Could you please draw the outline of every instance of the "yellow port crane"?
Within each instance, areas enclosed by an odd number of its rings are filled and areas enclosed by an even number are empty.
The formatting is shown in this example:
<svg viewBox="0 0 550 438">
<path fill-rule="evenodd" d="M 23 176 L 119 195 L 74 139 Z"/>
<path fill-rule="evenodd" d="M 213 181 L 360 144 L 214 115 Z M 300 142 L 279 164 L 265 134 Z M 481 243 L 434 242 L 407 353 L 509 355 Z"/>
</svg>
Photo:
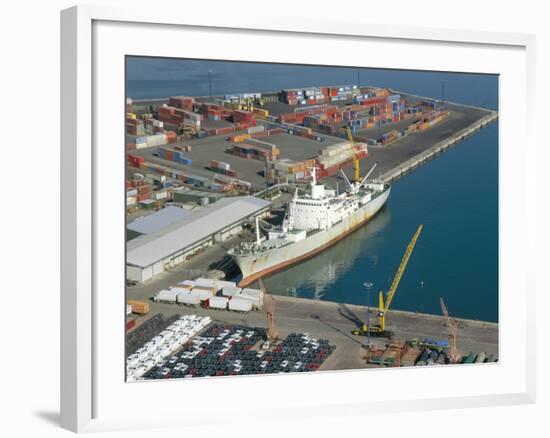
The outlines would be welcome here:
<svg viewBox="0 0 550 438">
<path fill-rule="evenodd" d="M 346 130 L 348 138 L 353 155 L 352 154 L 353 159 L 354 173 L 354 182 L 358 183 L 361 182 L 360 172 L 359 165 L 359 159 L 357 158 L 356 147 L 355 149 L 355 144 L 351 130 L 348 126 Z"/>
<path fill-rule="evenodd" d="M 351 332 L 355 335 L 366 336 L 368 335 L 378 337 L 391 336 L 392 333 L 386 330 L 386 316 L 389 310 L 392 301 L 403 274 L 405 270 L 418 238 L 424 225 L 420 224 L 408 245 L 406 249 L 403 257 L 395 275 L 385 300 L 382 290 L 379 291 L 379 299 L 378 324 L 369 326 L 363 323 L 362 327 L 356 329 Z"/>
<path fill-rule="evenodd" d="M 456 319 L 450 317 L 444 301 L 440 296 L 440 303 L 441 307 L 446 323 L 448 329 L 449 349 L 449 358 L 451 363 L 459 363 L 461 359 L 461 355 L 457 352 L 457 332 L 458 324 Z"/>
</svg>

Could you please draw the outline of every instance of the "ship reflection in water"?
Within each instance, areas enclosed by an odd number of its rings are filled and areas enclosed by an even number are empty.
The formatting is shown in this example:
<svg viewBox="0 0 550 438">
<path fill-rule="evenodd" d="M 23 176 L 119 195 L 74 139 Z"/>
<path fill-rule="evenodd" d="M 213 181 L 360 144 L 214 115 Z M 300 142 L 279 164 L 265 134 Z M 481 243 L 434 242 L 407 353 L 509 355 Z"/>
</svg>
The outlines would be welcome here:
<svg viewBox="0 0 550 438">
<path fill-rule="evenodd" d="M 330 289 L 338 280 L 347 275 L 358 261 L 367 258 L 370 266 L 378 264 L 378 258 L 377 251 L 381 248 L 383 243 L 382 232 L 391 221 L 391 209 L 386 205 L 369 222 L 324 251 L 313 257 L 283 270 L 265 278 L 264 282 L 270 293 L 298 297 L 310 298 L 319 300 L 326 299 L 325 295 L 330 292 L 335 293 Z M 368 280 L 369 272 L 364 272 L 365 277 L 362 281 Z M 248 287 L 259 287 L 257 281 Z"/>
</svg>

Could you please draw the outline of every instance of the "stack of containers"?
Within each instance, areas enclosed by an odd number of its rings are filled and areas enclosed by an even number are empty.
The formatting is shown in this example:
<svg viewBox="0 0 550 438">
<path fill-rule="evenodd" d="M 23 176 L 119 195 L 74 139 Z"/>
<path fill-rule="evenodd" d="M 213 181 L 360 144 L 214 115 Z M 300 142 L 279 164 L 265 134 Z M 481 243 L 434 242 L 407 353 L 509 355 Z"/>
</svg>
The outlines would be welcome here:
<svg viewBox="0 0 550 438">
<path fill-rule="evenodd" d="M 254 119 L 254 115 L 252 112 L 240 110 L 235 110 L 233 113 L 233 122 L 236 123 L 252 123 Z"/>
<path fill-rule="evenodd" d="M 143 121 L 136 119 L 134 114 L 134 118 L 127 117 L 126 124 L 127 130 L 126 130 L 128 134 L 137 136 L 139 135 L 143 135 L 145 132 L 145 128 L 143 122 Z"/>
<path fill-rule="evenodd" d="M 302 99 L 302 92 L 294 89 L 287 89 L 281 91 L 280 96 L 281 101 L 290 105 L 295 105 L 299 102 L 297 102 L 298 98 Z"/>
<path fill-rule="evenodd" d="M 344 142 L 335 145 L 329 146 L 320 151 L 317 160 L 320 170 L 319 176 L 322 177 L 332 175 L 342 167 L 350 163 L 354 155 L 360 160 L 367 156 L 367 148 L 365 143 L 355 143 L 355 148 L 352 148 L 349 142 Z"/>
<path fill-rule="evenodd" d="M 280 155 L 280 150 L 274 145 L 270 145 L 266 147 L 265 145 L 258 146 L 254 145 L 244 144 L 235 144 L 225 152 L 235 155 L 248 159 L 253 159 L 263 161 L 267 160 L 269 161 L 278 159 Z"/>
<path fill-rule="evenodd" d="M 158 119 L 168 125 L 178 128 L 183 124 L 191 125 L 197 129 L 200 129 L 201 123 L 204 118 L 203 115 L 195 113 L 192 111 L 169 106 L 160 106 L 158 112 Z"/>
<path fill-rule="evenodd" d="M 238 176 L 236 171 L 230 169 L 230 164 L 228 163 L 216 160 L 211 160 L 210 163 L 209 169 L 215 172 L 219 173 L 233 177 L 237 177 Z"/>
<path fill-rule="evenodd" d="M 174 96 L 169 98 L 169 106 L 181 109 L 188 110 L 192 110 L 194 101 L 196 100 L 192 97 L 184 96 Z"/>
<path fill-rule="evenodd" d="M 177 150 L 183 152 L 191 152 L 192 148 L 190 145 L 173 145 L 174 150 Z"/>
<path fill-rule="evenodd" d="M 144 157 L 140 156 L 130 155 L 132 154 L 127 154 L 127 161 L 129 166 L 139 168 L 140 166 L 144 161 Z"/>
<path fill-rule="evenodd" d="M 192 161 L 189 157 L 185 156 L 181 151 L 169 148 L 161 147 L 156 149 L 159 157 L 166 160 L 175 162 L 186 165 L 191 165 Z"/>
<path fill-rule="evenodd" d="M 291 181 L 302 179 L 307 175 L 308 167 L 306 162 L 302 161 L 296 161 L 288 159 L 283 159 L 279 160 L 274 160 L 269 162 L 268 167 L 268 178 L 272 179 L 279 177 L 284 177 Z"/>
<path fill-rule="evenodd" d="M 169 142 L 167 134 L 158 134 L 146 136 L 136 137 L 136 149 L 139 149 L 147 147 L 159 146 L 167 144 Z M 173 138 L 175 139 L 175 133 Z"/>
</svg>

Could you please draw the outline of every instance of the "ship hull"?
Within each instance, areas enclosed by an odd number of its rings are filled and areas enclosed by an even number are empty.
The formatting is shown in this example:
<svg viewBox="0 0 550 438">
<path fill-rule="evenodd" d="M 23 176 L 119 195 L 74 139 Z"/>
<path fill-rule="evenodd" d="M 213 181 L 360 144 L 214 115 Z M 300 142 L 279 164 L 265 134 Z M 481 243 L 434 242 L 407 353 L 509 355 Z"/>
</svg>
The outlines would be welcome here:
<svg viewBox="0 0 550 438">
<path fill-rule="evenodd" d="M 264 252 L 244 255 L 236 254 L 231 255 L 243 274 L 243 278 L 239 283 L 239 287 L 245 287 L 260 278 L 274 273 L 313 256 L 323 251 L 368 222 L 384 205 L 390 193 L 390 187 L 387 190 L 346 218 L 329 229 L 312 234 L 302 241 Z"/>
</svg>

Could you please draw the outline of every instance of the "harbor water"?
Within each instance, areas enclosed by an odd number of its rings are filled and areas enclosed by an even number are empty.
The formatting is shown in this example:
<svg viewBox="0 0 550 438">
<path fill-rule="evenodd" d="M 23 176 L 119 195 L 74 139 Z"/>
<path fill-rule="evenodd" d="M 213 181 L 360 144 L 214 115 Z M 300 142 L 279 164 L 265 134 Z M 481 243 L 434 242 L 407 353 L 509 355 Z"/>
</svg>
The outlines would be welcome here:
<svg viewBox="0 0 550 438">
<path fill-rule="evenodd" d="M 451 314 L 463 318 L 498 321 L 498 124 L 494 123 L 394 183 L 391 195 L 385 207 L 366 225 L 317 256 L 265 279 L 266 286 L 272 293 L 339 302 L 376 305 L 379 288 L 387 291 L 406 247 L 418 225 L 422 223 L 424 227 L 392 305 L 396 309 L 440 314 L 439 297 L 443 297 Z M 157 59 L 128 58 L 127 96 L 136 99 L 166 97 L 172 95 L 207 95 L 209 91 L 208 72 L 210 68 L 212 94 L 219 94 L 276 90 L 284 88 L 331 84 L 356 84 L 389 87 L 410 93 L 453 101 L 498 110 L 498 76 L 489 75 L 346 68 L 339 68 Z"/>
</svg>

